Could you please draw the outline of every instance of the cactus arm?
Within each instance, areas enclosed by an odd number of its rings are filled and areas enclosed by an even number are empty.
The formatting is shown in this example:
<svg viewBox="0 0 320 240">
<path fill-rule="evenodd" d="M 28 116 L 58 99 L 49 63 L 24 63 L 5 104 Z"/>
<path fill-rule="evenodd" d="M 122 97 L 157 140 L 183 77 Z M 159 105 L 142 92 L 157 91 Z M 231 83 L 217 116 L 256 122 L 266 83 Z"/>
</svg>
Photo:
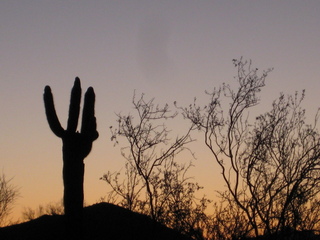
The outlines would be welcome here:
<svg viewBox="0 0 320 240">
<path fill-rule="evenodd" d="M 64 207 L 66 218 L 66 229 L 70 234 L 70 239 L 79 239 L 74 236 L 81 236 L 84 192 L 83 193 L 84 170 L 84 159 L 91 151 L 93 141 L 98 138 L 96 119 L 94 115 L 95 94 L 92 87 L 89 87 L 85 95 L 82 120 L 81 132 L 76 132 L 77 128 L 80 109 L 81 93 L 81 88 L 80 79 L 77 77 L 72 88 L 70 101 L 68 122 L 66 131 L 63 129 L 56 114 L 51 90 L 49 86 L 45 86 L 44 97 L 45 109 L 49 125 L 51 129 L 58 137 L 62 138 L 63 146 L 63 172 L 64 194 Z"/>
<path fill-rule="evenodd" d="M 48 86 L 46 86 L 44 90 L 44 98 L 45 110 L 47 118 L 47 120 L 52 131 L 55 135 L 61 138 L 64 134 L 64 129 L 62 128 L 56 113 L 54 105 L 53 96 L 51 90 L 52 89 Z"/>
<path fill-rule="evenodd" d="M 80 80 L 77 76 L 74 82 L 74 85 L 71 92 L 70 104 L 69 109 L 69 115 L 67 127 L 67 131 L 71 132 L 75 132 L 77 128 L 79 115 L 80 110 L 81 92 L 81 87 Z"/>
<path fill-rule="evenodd" d="M 82 120 L 81 133 L 88 137 L 91 141 L 93 141 L 97 139 L 99 135 L 96 129 L 96 119 L 94 115 L 95 94 L 93 89 L 91 86 L 87 91 L 85 95 L 84 105 L 83 112 Z"/>
</svg>

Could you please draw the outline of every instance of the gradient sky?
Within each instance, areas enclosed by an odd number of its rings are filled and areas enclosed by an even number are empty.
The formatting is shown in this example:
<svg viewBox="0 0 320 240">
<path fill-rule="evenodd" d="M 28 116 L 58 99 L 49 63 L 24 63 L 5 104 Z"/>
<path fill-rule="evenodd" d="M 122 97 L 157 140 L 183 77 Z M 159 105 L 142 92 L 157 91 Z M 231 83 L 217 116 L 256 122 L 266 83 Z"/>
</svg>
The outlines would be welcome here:
<svg viewBox="0 0 320 240">
<path fill-rule="evenodd" d="M 0 168 L 7 177 L 14 177 L 12 183 L 20 188 L 21 196 L 14 207 L 14 214 L 19 217 L 24 207 L 32 207 L 61 200 L 63 188 L 61 174 L 62 167 L 61 142 L 49 129 L 44 112 L 42 96 L 45 85 L 51 85 L 58 115 L 62 125 L 66 125 L 70 91 L 75 77 L 80 76 L 83 92 L 90 86 L 94 87 L 96 94 L 96 114 L 100 136 L 93 146 L 93 150 L 86 160 L 85 181 L 85 199 L 88 204 L 94 203 L 108 191 L 106 183 L 98 179 L 106 172 L 119 170 L 124 163 L 118 147 L 114 147 L 110 139 L 109 126 L 117 123 L 115 113 L 132 111 L 131 101 L 134 89 L 138 94 L 145 93 L 147 98 L 155 98 L 155 102 L 172 104 L 176 100 L 182 105 L 189 105 L 195 96 L 205 99 L 204 90 L 210 90 L 224 82 L 231 83 L 236 73 L 231 59 L 242 57 L 253 60 L 253 65 L 261 69 L 274 68 L 261 95 L 262 104 L 259 108 L 262 112 L 269 109 L 272 101 L 282 92 L 290 94 L 297 90 L 306 89 L 307 96 L 304 104 L 311 116 L 319 106 L 320 72 L 320 0 L 222 0 L 218 1 L 174 0 L 163 1 L 149 0 L 112 1 L 102 0 L 87 1 L 81 0 L 54 1 L 46 0 L 1 0 L 0 8 Z M 211 196 L 216 189 L 221 189 L 222 185 L 218 180 L 219 170 L 205 149 L 198 147 L 193 150 L 198 156 L 191 173 L 200 184 L 205 186 L 204 193 Z M 172 132 L 178 134 L 186 122 Z"/>
</svg>

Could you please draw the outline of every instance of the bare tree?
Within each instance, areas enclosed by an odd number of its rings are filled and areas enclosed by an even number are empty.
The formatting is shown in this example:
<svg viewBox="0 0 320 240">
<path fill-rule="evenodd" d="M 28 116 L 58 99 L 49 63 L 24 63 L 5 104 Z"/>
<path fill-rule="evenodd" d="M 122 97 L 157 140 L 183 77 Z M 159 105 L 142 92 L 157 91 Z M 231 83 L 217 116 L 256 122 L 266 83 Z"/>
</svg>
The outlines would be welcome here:
<svg viewBox="0 0 320 240">
<path fill-rule="evenodd" d="M 5 225 L 7 216 L 9 215 L 12 209 L 12 206 L 17 198 L 19 194 L 18 189 L 10 183 L 12 179 L 7 179 L 3 172 L 1 176 L 0 174 L 0 226 L 1 226 Z"/>
<path fill-rule="evenodd" d="M 318 118 L 318 114 L 315 115 L 314 124 L 310 125 L 305 123 L 305 110 L 300 107 L 302 101 L 304 97 L 304 91 L 300 97 L 297 93 L 293 96 L 286 97 L 282 94 L 273 104 L 272 110 L 258 117 L 252 133 L 252 138 L 248 145 L 249 153 L 247 153 L 244 159 L 245 167 L 243 170 L 247 180 L 246 182 L 253 201 L 252 203 L 267 233 L 281 232 L 288 228 L 295 230 L 306 230 L 302 226 L 302 220 L 305 216 L 307 212 L 306 208 L 315 198 L 320 190 L 320 136 L 316 128 Z M 314 213 L 309 212 L 312 216 Z"/>
<path fill-rule="evenodd" d="M 112 190 L 109 192 L 107 197 L 102 200 L 119 205 L 132 211 L 141 211 L 141 209 L 144 209 L 144 203 L 140 200 L 140 195 L 144 188 L 138 173 L 135 170 L 134 166 L 127 162 L 125 164 L 125 174 L 126 178 L 122 180 L 121 172 L 111 172 L 109 171 L 101 177 L 101 181 L 102 180 L 106 181 Z"/>
<path fill-rule="evenodd" d="M 227 192 L 220 192 L 220 197 L 228 204 L 236 204 L 247 224 L 241 224 L 246 227 L 240 231 L 239 235 L 249 236 L 247 235 L 271 234 L 282 232 L 288 228 L 296 230 L 302 229 L 302 219 L 314 219 L 310 222 L 316 223 L 315 219 L 310 216 L 305 216 L 308 212 L 306 208 L 310 209 L 310 202 L 316 202 L 316 197 L 319 192 L 319 175 L 320 154 L 319 136 L 316 126 L 318 115 L 317 113 L 313 125 L 305 124 L 305 110 L 301 108 L 301 103 L 305 94 L 285 97 L 283 94 L 274 102 L 270 111 L 257 117 L 255 122 L 249 123 L 249 110 L 260 102 L 257 95 L 264 86 L 266 78 L 271 69 L 264 72 L 259 77 L 257 68 L 252 68 L 251 62 L 246 62 L 241 59 L 232 61 L 237 70 L 236 78 L 238 86 L 235 90 L 226 84 L 210 93 L 206 92 L 210 97 L 209 103 L 203 107 L 198 106 L 196 100 L 189 107 L 181 108 L 185 118 L 189 119 L 196 128 L 204 133 L 205 144 L 210 150 L 215 161 L 221 170 L 221 174 L 227 188 Z"/>
<path fill-rule="evenodd" d="M 174 139 L 170 138 L 170 131 L 165 124 L 165 121 L 175 118 L 177 114 L 176 112 L 171 113 L 167 104 L 162 107 L 155 104 L 153 99 L 149 101 L 145 100 L 144 95 L 136 100 L 135 94 L 132 101 L 136 115 L 129 114 L 125 115 L 117 114 L 118 127 L 110 127 L 112 135 L 111 139 L 117 143 L 121 138 L 125 140 L 125 147 L 121 148 L 122 156 L 126 159 L 125 172 L 126 178 L 122 178 L 119 171 L 114 173 L 109 172 L 102 177 L 112 189 L 110 194 L 108 200 L 128 208 L 148 215 L 155 220 L 185 233 L 191 233 L 190 229 L 194 230 L 193 236 L 197 235 L 198 226 L 196 226 L 199 222 L 207 203 L 205 198 L 198 202 L 195 197 L 195 192 L 201 188 L 187 176 L 187 172 L 192 165 L 191 163 L 187 164 L 178 163 L 176 159 L 177 155 L 186 150 L 188 151 L 187 144 L 193 141 L 190 137 L 190 132 L 192 128 L 187 129 L 185 134 Z"/>
</svg>

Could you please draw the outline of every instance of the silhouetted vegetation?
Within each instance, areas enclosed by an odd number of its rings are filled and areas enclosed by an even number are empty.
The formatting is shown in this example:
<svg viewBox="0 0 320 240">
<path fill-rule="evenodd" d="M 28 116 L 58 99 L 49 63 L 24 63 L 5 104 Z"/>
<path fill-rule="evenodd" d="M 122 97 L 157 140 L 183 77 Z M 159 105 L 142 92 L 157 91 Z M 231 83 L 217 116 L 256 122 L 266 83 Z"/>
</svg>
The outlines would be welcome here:
<svg viewBox="0 0 320 240">
<path fill-rule="evenodd" d="M 11 183 L 11 179 L 7 179 L 3 172 L 1 176 L 0 174 L 0 227 L 5 225 L 6 224 L 7 224 L 6 220 L 8 220 L 6 218 L 10 213 L 13 205 L 18 196 L 19 192 L 17 188 L 13 185 Z"/>
<path fill-rule="evenodd" d="M 237 70 L 237 88 L 233 88 L 226 84 L 207 93 L 210 98 L 209 103 L 201 108 L 196 101 L 188 107 L 181 109 L 185 118 L 191 122 L 195 129 L 203 132 L 204 140 L 221 172 L 222 177 L 226 185 L 226 191 L 218 192 L 223 205 L 217 207 L 214 218 L 216 233 L 212 233 L 215 239 L 238 239 L 242 237 L 265 235 L 270 236 L 276 236 L 292 229 L 292 234 L 302 231 L 320 230 L 319 218 L 320 208 L 319 202 L 320 180 L 320 137 L 317 129 L 318 111 L 312 124 L 306 124 L 305 110 L 301 106 L 304 96 L 304 91 L 300 96 L 297 92 L 294 96 L 280 94 L 279 98 L 273 102 L 271 110 L 256 117 L 254 122 L 250 122 L 249 110 L 260 103 L 258 94 L 265 85 L 265 80 L 270 70 L 264 71 L 260 77 L 257 68 L 252 68 L 251 63 L 241 59 L 232 61 Z M 218 230 L 220 236 L 216 236 Z"/>
<path fill-rule="evenodd" d="M 127 178 L 122 178 L 120 172 L 104 174 L 103 178 L 112 189 L 108 200 L 126 208 L 149 215 L 155 220 L 189 235 L 194 239 L 244 239 L 252 237 L 264 239 L 298 239 L 302 236 L 316 238 L 315 233 L 320 230 L 320 204 L 319 200 L 320 182 L 320 137 L 317 129 L 318 113 L 316 113 L 313 124 L 306 124 L 305 110 L 301 107 L 305 93 L 286 96 L 282 94 L 273 103 L 270 111 L 254 117 L 249 115 L 249 110 L 259 104 L 259 93 L 265 85 L 265 80 L 272 69 L 265 71 L 260 75 L 257 68 L 253 68 L 251 62 L 241 60 L 233 60 L 237 73 L 235 79 L 237 84 L 234 88 L 227 84 L 206 93 L 209 97 L 209 104 L 199 107 L 196 99 L 187 107 L 177 107 L 191 124 L 185 135 L 172 141 L 168 137 L 169 131 L 164 124 L 165 120 L 174 118 L 177 113 L 169 114 L 168 104 L 162 108 L 149 101 L 145 101 L 143 95 L 139 100 L 133 99 L 133 105 L 138 115 L 118 115 L 118 128 L 111 127 L 112 139 L 117 143 L 120 138 L 127 140 L 121 151 L 126 160 L 125 171 Z M 197 183 L 189 181 L 187 175 L 188 165 L 180 165 L 175 158 L 177 154 L 173 154 L 166 158 L 166 146 L 178 153 L 186 149 L 185 144 L 192 141 L 191 135 L 192 129 L 203 133 L 205 143 L 221 171 L 221 175 L 226 185 L 226 190 L 218 193 L 219 202 L 214 203 L 212 216 L 204 212 L 210 202 L 206 197 L 197 201 L 195 195 L 199 187 Z"/>
<path fill-rule="evenodd" d="M 208 104 L 199 107 L 196 97 L 193 103 L 186 107 L 180 107 L 175 103 L 176 107 L 190 124 L 185 133 L 177 137 L 173 137 L 166 124 L 177 116 L 179 112 L 171 112 L 168 105 L 160 106 L 155 104 L 154 100 L 146 101 L 143 94 L 138 100 L 135 95 L 132 101 L 136 114 L 117 115 L 117 127 L 111 127 L 111 140 L 118 144 L 122 144 L 121 153 L 125 160 L 125 176 L 120 172 L 108 172 L 100 179 L 105 180 L 111 190 L 105 200 L 110 203 L 101 203 L 85 208 L 82 226 L 78 220 L 82 219 L 84 158 L 89 154 L 93 142 L 98 136 L 94 114 L 94 105 L 95 97 L 92 87 L 87 90 L 84 106 L 81 133 L 76 132 L 80 108 L 81 87 L 80 80 L 76 78 L 71 96 L 67 131 L 62 128 L 56 114 L 50 87 L 46 86 L 44 97 L 48 121 L 51 129 L 63 142 L 63 157 L 64 165 L 63 176 L 65 188 L 64 197 L 65 216 L 61 216 L 61 209 L 50 205 L 37 211 L 29 209 L 25 210 L 25 217 L 29 220 L 43 214 L 48 214 L 25 223 L 0 229 L 0 238 L 21 239 L 68 239 L 70 235 L 70 223 L 73 231 L 77 230 L 77 239 L 187 239 L 204 240 L 253 239 L 320 239 L 320 225 L 320 136 L 317 126 L 320 110 L 315 114 L 312 124 L 307 123 L 306 112 L 302 105 L 305 95 L 304 91 L 287 96 L 282 93 L 273 103 L 270 110 L 256 116 L 250 116 L 249 111 L 259 104 L 260 100 L 258 95 L 265 85 L 265 81 L 272 68 L 259 74 L 258 68 L 253 68 L 251 62 L 241 60 L 232 60 L 237 72 L 235 78 L 237 86 L 225 84 L 206 93 L 209 97 Z M 219 201 L 213 203 L 213 212 L 209 215 L 206 210 L 212 201 L 205 197 L 197 198 L 196 196 L 201 188 L 195 180 L 189 177 L 188 170 L 194 165 L 179 162 L 178 157 L 183 153 L 193 154 L 188 144 L 195 140 L 191 137 L 194 130 L 203 133 L 205 146 L 210 150 L 215 164 L 221 171 L 221 176 L 226 186 L 224 191 L 217 192 Z"/>
<path fill-rule="evenodd" d="M 148 215 L 155 220 L 192 237 L 202 239 L 202 233 L 198 223 L 203 219 L 205 210 L 209 201 L 205 198 L 197 199 L 195 193 L 202 188 L 188 176 L 187 172 L 192 165 L 188 164 L 179 163 L 176 157 L 184 151 L 189 151 L 186 145 L 193 141 L 190 137 L 190 131 L 192 128 L 187 129 L 185 134 L 175 138 L 170 137 L 170 131 L 166 125 L 166 121 L 173 119 L 177 116 L 176 112 L 171 113 L 168 104 L 162 107 L 155 104 L 153 99 L 149 101 L 145 101 L 144 94 L 137 100 L 134 96 L 132 101 L 136 114 L 121 115 L 117 115 L 118 127 L 110 127 L 112 135 L 112 140 L 116 142 L 124 140 L 123 146 L 121 149 L 122 156 L 126 159 L 125 170 L 125 178 L 121 178 L 120 172 L 111 173 L 110 171 L 101 178 L 106 181 L 111 188 L 107 201 L 114 203 L 134 211 Z"/>
<path fill-rule="evenodd" d="M 62 202 L 59 202 L 55 203 L 49 203 L 44 206 L 43 205 L 39 205 L 36 209 L 29 208 L 25 208 L 22 213 L 22 220 L 23 222 L 32 220 L 40 217 L 44 215 L 63 215 L 64 213 L 64 208 Z"/>
<path fill-rule="evenodd" d="M 92 146 L 92 142 L 98 138 L 98 133 L 96 130 L 96 119 L 94 115 L 95 94 L 93 88 L 91 87 L 86 91 L 84 102 L 81 131 L 79 133 L 77 130 L 80 108 L 81 92 L 80 79 L 76 78 L 72 89 L 69 110 L 69 116 L 66 131 L 62 128 L 57 116 L 54 105 L 53 98 L 49 85 L 45 87 L 44 97 L 45 109 L 48 122 L 51 129 L 55 135 L 62 139 L 63 145 L 63 172 L 64 194 L 64 209 L 66 217 L 69 219 L 70 228 L 74 228 L 71 232 L 79 231 L 79 227 L 81 230 L 82 213 L 84 197 L 83 191 L 84 171 L 84 158 L 90 153 Z"/>
</svg>

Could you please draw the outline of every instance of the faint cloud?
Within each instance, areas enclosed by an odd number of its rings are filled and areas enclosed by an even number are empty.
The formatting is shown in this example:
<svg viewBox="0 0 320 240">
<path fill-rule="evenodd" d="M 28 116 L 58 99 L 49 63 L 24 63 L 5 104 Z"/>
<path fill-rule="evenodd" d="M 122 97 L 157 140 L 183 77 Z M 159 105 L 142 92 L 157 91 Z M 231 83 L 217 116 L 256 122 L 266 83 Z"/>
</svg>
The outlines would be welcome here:
<svg viewBox="0 0 320 240">
<path fill-rule="evenodd" d="M 138 62 L 144 75 L 145 75 L 148 80 L 159 81 L 159 80 L 164 81 L 172 75 L 173 71 L 173 63 L 169 55 L 169 42 L 171 34 L 170 31 L 170 27 L 168 21 L 162 17 L 157 15 L 150 15 L 145 18 L 140 26 L 138 38 L 137 54 Z"/>
</svg>

